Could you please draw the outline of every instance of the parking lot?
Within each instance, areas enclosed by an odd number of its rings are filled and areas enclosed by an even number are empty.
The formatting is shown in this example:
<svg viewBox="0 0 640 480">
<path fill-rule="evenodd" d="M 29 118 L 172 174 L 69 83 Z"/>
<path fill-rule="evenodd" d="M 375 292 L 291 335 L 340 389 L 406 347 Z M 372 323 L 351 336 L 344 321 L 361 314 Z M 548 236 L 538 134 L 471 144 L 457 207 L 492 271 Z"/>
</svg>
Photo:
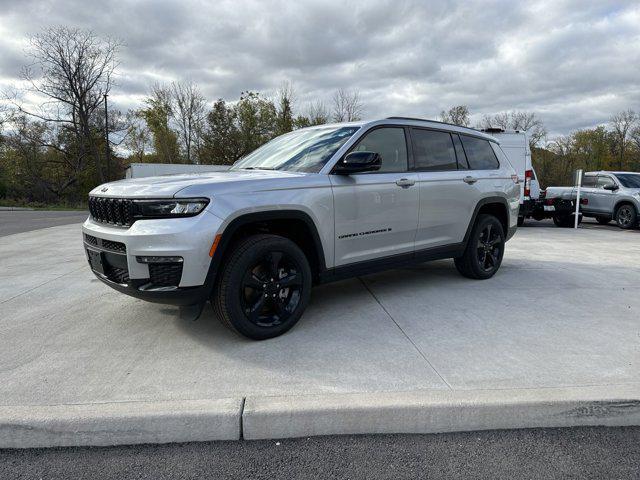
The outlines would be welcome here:
<svg viewBox="0 0 640 480">
<path fill-rule="evenodd" d="M 588 224 L 576 231 L 536 222 L 521 229 L 508 245 L 501 271 L 489 281 L 472 281 L 459 276 L 451 261 L 440 261 L 316 287 L 307 313 L 290 333 L 272 340 L 256 343 L 235 335 L 220 325 L 209 307 L 198 321 L 180 319 L 177 308 L 146 303 L 114 292 L 94 278 L 86 264 L 78 222 L 0 237 L 0 334 L 4 340 L 0 355 L 0 403 L 6 410 L 16 406 L 86 405 L 131 402 L 196 401 L 206 399 L 240 399 L 333 394 L 425 392 L 543 392 L 550 389 L 577 389 L 596 386 L 615 393 L 617 388 L 634 389 L 640 386 L 640 232 Z"/>
</svg>

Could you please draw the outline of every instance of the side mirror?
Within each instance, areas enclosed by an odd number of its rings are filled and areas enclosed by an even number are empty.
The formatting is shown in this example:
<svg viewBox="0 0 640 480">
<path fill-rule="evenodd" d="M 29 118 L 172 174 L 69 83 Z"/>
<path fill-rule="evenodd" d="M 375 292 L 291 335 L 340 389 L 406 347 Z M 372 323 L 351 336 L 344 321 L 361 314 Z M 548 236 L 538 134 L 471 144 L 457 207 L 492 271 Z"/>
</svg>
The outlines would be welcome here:
<svg viewBox="0 0 640 480">
<path fill-rule="evenodd" d="M 380 169 L 382 161 L 381 157 L 377 152 L 361 151 L 355 151 L 348 154 L 341 160 L 337 163 L 334 169 L 334 173 L 342 175 L 347 175 L 371 171 L 376 171 Z"/>
<path fill-rule="evenodd" d="M 611 191 L 615 191 L 619 189 L 618 185 L 614 184 L 610 184 L 612 185 L 607 185 L 603 186 L 603 189 Z"/>
</svg>

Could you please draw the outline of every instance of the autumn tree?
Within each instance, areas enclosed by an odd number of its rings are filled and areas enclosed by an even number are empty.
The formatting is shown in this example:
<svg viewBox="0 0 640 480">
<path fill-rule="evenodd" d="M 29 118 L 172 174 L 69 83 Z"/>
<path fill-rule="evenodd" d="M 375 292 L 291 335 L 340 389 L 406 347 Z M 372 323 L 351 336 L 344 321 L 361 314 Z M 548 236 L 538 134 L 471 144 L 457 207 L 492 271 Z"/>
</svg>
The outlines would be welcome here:
<svg viewBox="0 0 640 480">
<path fill-rule="evenodd" d="M 169 126 L 173 113 L 172 97 L 170 88 L 156 83 L 152 88 L 149 96 L 144 101 L 146 107 L 138 111 L 138 115 L 145 121 L 152 135 L 155 154 L 159 163 L 181 163 L 178 145 L 178 134 Z"/>
</svg>

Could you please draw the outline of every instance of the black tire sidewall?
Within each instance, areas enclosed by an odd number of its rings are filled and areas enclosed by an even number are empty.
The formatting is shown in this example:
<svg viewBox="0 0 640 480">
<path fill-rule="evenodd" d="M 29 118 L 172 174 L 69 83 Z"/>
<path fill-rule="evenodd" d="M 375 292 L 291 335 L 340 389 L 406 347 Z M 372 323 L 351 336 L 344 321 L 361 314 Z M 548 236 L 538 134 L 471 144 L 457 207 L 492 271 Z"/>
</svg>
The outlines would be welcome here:
<svg viewBox="0 0 640 480">
<path fill-rule="evenodd" d="M 225 290 L 225 304 L 229 317 L 229 321 L 236 330 L 243 335 L 256 340 L 272 338 L 283 334 L 293 327 L 298 321 L 304 312 L 309 301 L 312 284 L 312 276 L 308 261 L 301 249 L 293 242 L 283 237 L 269 236 L 251 247 L 233 263 L 225 266 L 230 270 L 226 285 L 221 285 Z M 273 327 L 261 327 L 248 320 L 244 312 L 240 298 L 241 283 L 247 269 L 267 253 L 275 251 L 283 252 L 292 257 L 299 266 L 303 279 L 303 283 L 300 301 L 294 312 L 286 322 Z"/>
<path fill-rule="evenodd" d="M 482 215 L 478 220 L 471 237 L 469 245 L 466 254 L 470 256 L 470 265 L 476 277 L 480 279 L 487 279 L 492 277 L 499 269 L 501 265 L 505 250 L 506 241 L 503 227 L 500 221 L 495 217 L 491 215 Z M 496 266 L 492 271 L 487 272 L 481 268 L 477 256 L 477 246 L 482 230 L 489 224 L 490 224 L 499 231 L 501 239 L 501 246 L 499 258 Z"/>
</svg>

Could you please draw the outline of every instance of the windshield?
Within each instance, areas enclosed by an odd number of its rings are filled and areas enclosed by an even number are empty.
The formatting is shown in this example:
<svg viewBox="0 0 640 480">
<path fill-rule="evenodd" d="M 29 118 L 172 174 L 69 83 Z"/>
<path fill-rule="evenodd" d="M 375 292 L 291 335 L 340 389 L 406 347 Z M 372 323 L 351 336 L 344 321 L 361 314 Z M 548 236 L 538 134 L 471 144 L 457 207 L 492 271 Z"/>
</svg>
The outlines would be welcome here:
<svg viewBox="0 0 640 480">
<path fill-rule="evenodd" d="M 640 174 L 615 174 L 620 183 L 626 188 L 640 188 Z"/>
<path fill-rule="evenodd" d="M 281 170 L 317 173 L 343 144 L 357 131 L 360 127 L 326 127 L 301 130 L 285 134 L 272 140 L 235 163 L 230 170 L 248 169 Z"/>
</svg>

